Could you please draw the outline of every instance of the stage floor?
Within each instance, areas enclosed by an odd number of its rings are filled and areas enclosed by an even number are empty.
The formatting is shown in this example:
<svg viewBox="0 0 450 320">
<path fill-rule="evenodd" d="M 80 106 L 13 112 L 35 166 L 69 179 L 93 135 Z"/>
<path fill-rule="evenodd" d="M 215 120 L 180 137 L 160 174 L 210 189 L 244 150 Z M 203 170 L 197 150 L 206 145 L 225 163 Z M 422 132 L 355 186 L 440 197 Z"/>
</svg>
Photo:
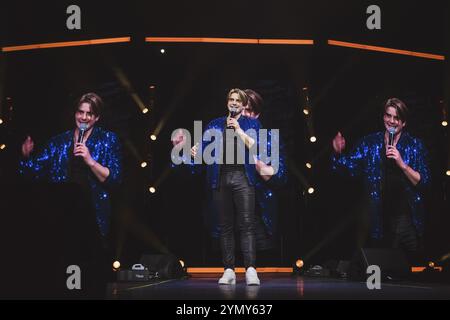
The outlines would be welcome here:
<svg viewBox="0 0 450 320">
<path fill-rule="evenodd" d="M 403 282 L 389 282 L 381 284 L 381 289 L 368 290 L 366 283 L 339 279 L 298 276 L 279 274 L 260 274 L 261 286 L 246 286 L 244 274 L 237 274 L 237 285 L 218 285 L 217 281 L 220 275 L 210 274 L 193 275 L 186 279 L 176 279 L 150 283 L 151 282 L 118 282 L 108 284 L 107 299 L 119 299 L 182 300 L 251 300 L 255 299 L 268 300 L 326 299 L 450 299 L 450 284 Z"/>
</svg>

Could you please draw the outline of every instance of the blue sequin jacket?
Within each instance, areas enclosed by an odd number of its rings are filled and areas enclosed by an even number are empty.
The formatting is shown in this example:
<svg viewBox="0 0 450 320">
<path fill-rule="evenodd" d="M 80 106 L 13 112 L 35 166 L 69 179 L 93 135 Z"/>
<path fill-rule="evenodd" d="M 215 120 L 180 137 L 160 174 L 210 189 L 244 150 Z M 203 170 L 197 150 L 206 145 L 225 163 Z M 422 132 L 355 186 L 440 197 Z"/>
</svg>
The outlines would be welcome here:
<svg viewBox="0 0 450 320">
<path fill-rule="evenodd" d="M 88 179 L 92 194 L 96 215 L 97 223 L 101 233 L 104 237 L 109 231 L 111 206 L 110 197 L 110 188 L 119 185 L 121 181 L 121 146 L 118 138 L 116 134 L 94 126 L 93 130 L 86 143 L 92 157 L 96 162 L 109 169 L 110 173 L 106 180 L 102 183 L 92 174 L 88 175 Z M 19 164 L 19 174 L 36 179 L 43 179 L 49 182 L 58 183 L 68 182 L 69 178 L 70 152 L 72 148 L 74 134 L 74 130 L 70 130 L 50 139 L 42 150 L 37 154 L 31 156 L 30 158 L 21 160 Z"/>
<path fill-rule="evenodd" d="M 220 164 L 214 161 L 214 163 L 206 165 L 206 174 L 207 186 L 211 189 L 215 189 L 219 186 L 220 170 Z M 221 117 L 211 121 L 204 130 L 204 134 L 209 131 L 210 132 L 216 130 L 222 134 L 218 138 L 219 140 L 216 145 L 222 149 L 223 144 L 223 140 L 222 140 L 224 133 L 226 121 L 226 117 Z M 252 128 L 256 134 L 256 138 L 255 143 L 258 143 L 259 133 L 261 126 L 259 121 L 245 116 L 241 115 L 238 120 L 239 125 L 244 132 Z M 245 162 L 244 164 L 246 176 L 250 185 L 255 185 L 257 174 L 255 164 L 251 164 L 249 161 L 249 155 L 248 148 L 245 148 Z M 190 158 L 190 155 L 183 155 L 184 163 L 188 164 L 192 173 L 197 173 L 201 171 L 201 165 L 194 164 L 194 160 Z M 217 142 L 213 139 L 210 141 L 202 139 L 202 148 L 198 151 L 201 156 L 206 147 L 210 144 Z M 215 151 L 217 150 L 213 150 L 210 155 L 214 158 L 216 156 Z M 172 168 L 176 166 L 172 164 Z M 173 154 L 172 157 L 176 157 Z"/>
<path fill-rule="evenodd" d="M 220 164 L 214 163 L 206 166 L 206 174 L 207 184 L 211 189 L 215 189 L 219 186 L 220 170 Z M 260 121 L 241 115 L 238 120 L 239 125 L 244 132 L 250 129 L 254 129 L 257 135 L 259 135 L 259 129 L 261 128 Z M 248 150 L 249 149 L 245 148 L 245 158 L 246 160 L 244 165 L 247 178 L 250 185 L 255 185 L 256 181 L 256 177 L 257 173 L 254 164 L 249 163 L 248 158 Z M 213 129 L 220 130 L 223 135 L 224 131 L 226 122 L 226 117 L 220 117 L 210 122 L 205 130 L 206 131 Z M 207 146 L 212 142 L 203 140 L 203 151 Z M 223 141 L 219 141 L 220 146 L 223 146 Z M 255 143 L 257 143 L 259 139 L 255 139 Z M 215 155 L 215 151 L 212 154 L 213 158 Z"/>
<path fill-rule="evenodd" d="M 340 156 L 334 155 L 332 159 L 332 166 L 334 170 L 342 170 L 346 171 L 353 177 L 362 176 L 369 200 L 369 211 L 371 231 L 371 237 L 375 239 L 381 239 L 383 235 L 382 202 L 381 196 L 383 173 L 382 157 L 385 152 L 384 141 L 384 132 L 377 132 L 361 139 L 354 149 L 350 153 Z M 414 187 L 404 175 L 408 203 L 411 210 L 413 223 L 419 235 L 423 235 L 424 227 L 424 194 L 426 189 L 430 183 L 430 173 L 427 161 L 427 151 L 421 140 L 412 136 L 407 132 L 403 131 L 396 146 L 399 151 L 402 158 L 405 163 L 420 174 L 420 182 Z"/>
<path fill-rule="evenodd" d="M 268 181 L 264 181 L 258 173 L 255 186 L 256 198 L 257 203 L 260 210 L 260 214 L 263 224 L 264 230 L 261 230 L 261 227 L 257 226 L 256 231 L 257 246 L 260 248 L 266 248 L 274 244 L 269 244 L 270 238 L 274 233 L 277 228 L 278 220 L 277 214 L 279 205 L 278 202 L 276 189 L 282 187 L 287 181 L 287 170 L 285 150 L 284 144 L 278 136 L 279 155 L 278 171 Z M 269 136 L 267 145 L 268 153 L 270 154 L 271 145 L 276 137 L 271 130 L 268 130 L 268 136 Z"/>
<path fill-rule="evenodd" d="M 271 177 L 267 183 L 256 173 L 255 164 L 245 163 L 245 171 L 250 185 L 255 185 L 256 199 L 261 210 L 261 218 L 265 231 L 260 229 L 260 224 L 256 226 L 258 234 L 257 237 L 258 245 L 262 248 L 267 246 L 266 232 L 271 236 L 276 226 L 276 215 L 278 208 L 276 196 L 273 190 L 285 184 L 287 179 L 287 173 L 285 157 L 284 146 L 280 141 L 277 141 L 280 149 L 279 151 L 278 170 L 276 174 Z M 218 187 L 220 175 L 220 164 L 216 164 L 206 165 L 206 177 L 208 189 L 213 189 Z M 240 127 L 245 131 L 249 129 L 255 129 L 259 136 L 259 131 L 261 128 L 259 121 L 242 115 L 238 120 Z M 213 237 L 218 237 L 219 233 L 217 217 L 214 213 L 206 215 L 206 223 Z M 209 123 L 205 130 L 214 129 L 224 132 L 225 127 L 226 117 L 222 117 L 214 120 Z M 263 152 L 271 157 L 271 143 L 274 143 L 276 136 L 272 134 L 272 130 L 268 130 L 267 144 L 261 145 L 264 150 L 259 150 L 259 153 Z M 190 161 L 189 166 L 191 174 L 197 174 L 201 171 L 202 165 L 194 165 L 189 155 L 183 155 L 184 161 Z M 211 141 L 203 141 L 202 146 L 204 150 Z M 180 168 L 184 166 L 177 166 L 172 163 L 172 168 Z M 217 144 L 222 146 L 222 140 Z M 211 207 L 207 212 L 212 213 Z M 208 205 L 212 202 L 208 199 Z M 246 157 L 248 151 L 246 148 Z M 260 142 L 257 139 L 256 143 Z"/>
<path fill-rule="evenodd" d="M 278 221 L 278 207 L 279 207 L 276 189 L 282 187 L 287 181 L 287 170 L 284 144 L 278 140 L 279 150 L 278 171 L 268 181 L 264 181 L 256 171 L 255 183 L 254 181 L 256 201 L 257 204 L 256 209 L 257 216 L 255 228 L 256 246 L 258 250 L 264 250 L 274 246 L 272 237 L 277 229 Z M 220 233 L 217 215 L 214 214 L 207 217 L 207 224 L 213 237 L 218 238 Z M 272 134 L 272 130 L 267 130 L 268 134 L 267 145 L 265 146 L 267 154 L 271 157 L 271 146 L 278 137 Z"/>
</svg>

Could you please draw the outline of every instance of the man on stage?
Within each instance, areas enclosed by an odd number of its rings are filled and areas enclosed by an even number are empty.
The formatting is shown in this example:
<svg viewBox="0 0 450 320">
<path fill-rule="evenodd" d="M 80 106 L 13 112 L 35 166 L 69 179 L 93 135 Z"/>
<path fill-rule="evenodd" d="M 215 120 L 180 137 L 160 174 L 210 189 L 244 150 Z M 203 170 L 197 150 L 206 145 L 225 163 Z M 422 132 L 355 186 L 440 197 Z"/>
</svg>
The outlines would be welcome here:
<svg viewBox="0 0 450 320">
<path fill-rule="evenodd" d="M 351 153 L 343 154 L 345 147 L 345 139 L 339 131 L 332 142 L 334 153 L 332 160 L 334 170 L 340 170 L 348 172 L 352 176 L 362 176 L 363 178 L 368 198 L 370 229 L 369 246 L 386 246 L 396 248 L 402 248 L 410 258 L 414 258 L 422 247 L 422 238 L 424 230 L 424 192 L 430 181 L 430 174 L 427 162 L 427 152 L 421 140 L 410 135 L 405 129 L 407 122 L 408 107 L 398 98 L 390 98 L 384 105 L 383 121 L 385 130 L 367 136 L 361 139 Z"/>
<path fill-rule="evenodd" d="M 111 210 L 110 193 L 110 187 L 117 186 L 121 180 L 121 149 L 118 136 L 95 125 L 100 118 L 103 103 L 101 98 L 94 93 L 86 93 L 79 99 L 75 113 L 75 129 L 70 130 L 51 138 L 38 154 L 33 154 L 34 142 L 29 135 L 22 146 L 22 154 L 23 158 L 20 162 L 19 167 L 20 174 L 35 179 L 44 179 L 49 182 L 60 183 L 69 182 L 77 184 L 92 202 L 96 217 L 99 232 L 105 239 L 109 231 Z"/>
<path fill-rule="evenodd" d="M 256 270 L 256 244 L 255 229 L 256 225 L 255 208 L 255 188 L 257 173 L 254 162 L 250 161 L 257 153 L 257 137 L 261 126 L 258 120 L 241 115 L 247 102 L 247 96 L 243 90 L 235 88 L 230 90 L 227 96 L 227 106 L 228 116 L 221 117 L 213 120 L 206 127 L 202 142 L 202 149 L 197 145 L 191 148 L 191 157 L 204 156 L 202 152 L 207 150 L 212 146 L 220 146 L 213 149 L 206 166 L 207 187 L 210 191 L 210 209 L 208 213 L 211 221 L 216 221 L 225 272 L 218 282 L 222 285 L 236 284 L 235 265 L 235 224 L 240 232 L 241 248 L 244 260 L 244 265 L 246 269 L 246 285 L 260 285 Z M 181 132 L 173 140 L 173 144 L 180 148 L 186 141 Z M 214 136 L 215 140 L 206 139 L 205 136 Z"/>
</svg>

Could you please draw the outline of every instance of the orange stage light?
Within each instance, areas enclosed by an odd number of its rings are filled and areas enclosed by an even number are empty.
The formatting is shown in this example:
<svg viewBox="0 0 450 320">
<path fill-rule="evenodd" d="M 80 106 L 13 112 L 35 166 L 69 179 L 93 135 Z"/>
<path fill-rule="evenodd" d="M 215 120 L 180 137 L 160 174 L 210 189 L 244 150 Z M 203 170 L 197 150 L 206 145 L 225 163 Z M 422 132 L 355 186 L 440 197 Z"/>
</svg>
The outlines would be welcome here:
<svg viewBox="0 0 450 320">
<path fill-rule="evenodd" d="M 294 268 L 290 267 L 264 267 L 262 268 L 257 268 L 257 272 L 260 273 L 292 273 Z M 201 268 L 190 267 L 192 268 L 187 268 L 187 272 L 190 273 L 223 273 L 223 268 Z M 239 267 L 234 269 L 236 273 L 245 273 L 245 268 Z"/>
<path fill-rule="evenodd" d="M 396 49 L 384 47 L 353 43 L 333 40 L 328 40 L 328 44 L 330 45 L 346 47 L 374 51 L 384 52 L 396 54 L 406 55 L 419 57 L 438 60 L 445 60 L 445 56 L 441 55 L 431 54 L 405 50 Z"/>
<path fill-rule="evenodd" d="M 104 44 L 117 43 L 130 42 L 132 37 L 121 37 L 119 38 L 110 38 L 98 39 L 75 41 L 48 43 L 27 45 L 13 46 L 3 47 L 1 51 L 5 52 L 20 51 L 38 49 L 54 48 L 61 47 L 67 47 L 78 46 L 93 45 Z"/>
</svg>

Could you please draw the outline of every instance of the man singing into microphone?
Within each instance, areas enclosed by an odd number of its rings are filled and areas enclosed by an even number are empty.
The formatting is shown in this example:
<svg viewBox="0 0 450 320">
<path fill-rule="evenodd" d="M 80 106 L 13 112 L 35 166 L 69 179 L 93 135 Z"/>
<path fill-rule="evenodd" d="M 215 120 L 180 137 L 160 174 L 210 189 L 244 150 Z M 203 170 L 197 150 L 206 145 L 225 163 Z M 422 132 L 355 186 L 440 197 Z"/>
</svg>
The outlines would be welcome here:
<svg viewBox="0 0 450 320">
<path fill-rule="evenodd" d="M 110 199 L 110 187 L 119 185 L 121 178 L 121 149 L 118 137 L 113 133 L 105 130 L 95 125 L 100 118 L 103 101 L 96 93 L 87 93 L 82 96 L 76 105 L 75 118 L 75 129 L 67 131 L 50 139 L 46 145 L 36 154 L 32 154 L 35 144 L 29 135 L 22 146 L 23 159 L 19 162 L 19 170 L 21 174 L 36 179 L 44 179 L 49 182 L 60 183 L 69 182 L 77 184 L 92 200 L 92 205 L 95 211 L 99 232 L 105 239 L 109 231 L 111 206 Z"/>
<path fill-rule="evenodd" d="M 334 149 L 333 164 L 333 169 L 347 171 L 352 176 L 362 176 L 368 196 L 368 206 L 370 229 L 369 246 L 386 246 L 403 249 L 411 259 L 415 258 L 422 245 L 421 241 L 424 229 L 424 192 L 430 181 L 430 174 L 427 162 L 427 152 L 422 142 L 404 130 L 407 122 L 408 108 L 402 101 L 396 98 L 391 98 L 385 102 L 383 119 L 385 130 L 366 136 L 359 141 L 353 151 L 345 155 L 342 154 L 345 148 L 345 139 L 339 131 L 331 143 Z"/>
<path fill-rule="evenodd" d="M 242 115 L 243 108 L 247 103 L 247 95 L 240 89 L 235 88 L 230 90 L 227 96 L 227 106 L 228 116 L 221 117 L 211 121 L 205 130 L 201 151 L 197 143 L 191 150 L 191 156 L 195 158 L 202 155 L 199 151 L 207 153 L 207 149 L 212 145 L 219 144 L 220 148 L 212 154 L 213 158 L 219 159 L 219 161 L 205 161 L 207 164 L 206 168 L 207 186 L 210 191 L 210 219 L 217 221 L 221 251 L 225 272 L 218 282 L 222 285 L 231 285 L 236 283 L 235 266 L 235 223 L 240 231 L 240 241 L 246 273 L 246 285 L 260 285 L 256 270 L 256 244 L 255 229 L 256 225 L 255 208 L 255 186 L 257 174 L 250 150 L 255 150 L 257 143 L 257 136 L 261 127 L 259 121 Z M 215 132 L 217 141 L 210 141 L 205 138 L 206 132 Z M 182 135 L 174 139 L 174 145 L 184 144 L 185 140 Z M 254 135 L 247 134 L 252 130 Z"/>
</svg>

